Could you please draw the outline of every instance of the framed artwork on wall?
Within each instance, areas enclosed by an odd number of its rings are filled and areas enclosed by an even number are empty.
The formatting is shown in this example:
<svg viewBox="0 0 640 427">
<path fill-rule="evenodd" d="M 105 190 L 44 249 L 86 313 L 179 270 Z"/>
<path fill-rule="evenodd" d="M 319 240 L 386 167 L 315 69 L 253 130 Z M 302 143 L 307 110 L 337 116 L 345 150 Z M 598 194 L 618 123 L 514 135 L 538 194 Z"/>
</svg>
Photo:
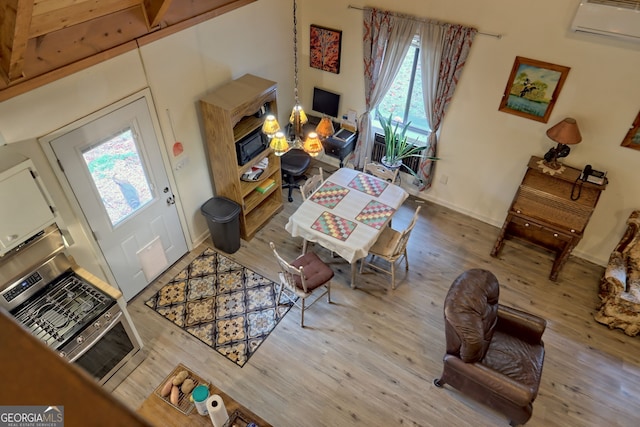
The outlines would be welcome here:
<svg viewBox="0 0 640 427">
<path fill-rule="evenodd" d="M 342 35 L 342 31 L 323 27 L 311 24 L 310 29 L 310 65 L 311 67 L 334 73 L 339 74 L 340 70 L 341 43 Z"/>
<path fill-rule="evenodd" d="M 631 127 L 627 133 L 621 144 L 623 146 L 638 150 L 640 150 L 640 111 L 634 121 Z"/>
<path fill-rule="evenodd" d="M 515 60 L 498 110 L 545 123 L 547 123 L 555 103 L 569 72 L 571 68 L 517 56 Z"/>
</svg>

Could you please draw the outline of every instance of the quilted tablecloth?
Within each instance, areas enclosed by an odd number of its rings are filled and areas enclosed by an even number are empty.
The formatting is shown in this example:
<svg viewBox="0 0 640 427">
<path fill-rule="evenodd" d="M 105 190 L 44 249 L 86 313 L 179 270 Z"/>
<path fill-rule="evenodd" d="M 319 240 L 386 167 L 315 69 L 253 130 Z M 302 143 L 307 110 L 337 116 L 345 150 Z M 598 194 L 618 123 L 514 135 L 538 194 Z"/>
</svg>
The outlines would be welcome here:
<svg viewBox="0 0 640 427">
<path fill-rule="evenodd" d="M 400 187 L 355 170 L 346 168 L 340 168 L 325 180 L 323 184 L 312 196 L 305 200 L 290 218 L 285 228 L 293 237 L 301 237 L 309 241 L 314 242 L 336 253 L 352 264 L 367 255 L 368 251 L 377 239 L 383 227 L 408 196 L 407 192 Z"/>
</svg>

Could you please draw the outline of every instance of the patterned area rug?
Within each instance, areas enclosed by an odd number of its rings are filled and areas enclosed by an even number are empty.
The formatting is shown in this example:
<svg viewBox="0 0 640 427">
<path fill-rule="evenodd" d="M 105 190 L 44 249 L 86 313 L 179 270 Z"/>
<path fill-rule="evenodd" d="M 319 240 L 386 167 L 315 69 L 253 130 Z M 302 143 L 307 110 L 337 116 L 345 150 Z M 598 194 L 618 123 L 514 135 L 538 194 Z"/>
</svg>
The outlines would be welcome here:
<svg viewBox="0 0 640 427">
<path fill-rule="evenodd" d="M 245 364 L 288 311 L 292 305 L 276 305 L 277 285 L 273 282 L 209 248 L 202 253 L 151 298 L 145 304 L 241 367 Z"/>
</svg>

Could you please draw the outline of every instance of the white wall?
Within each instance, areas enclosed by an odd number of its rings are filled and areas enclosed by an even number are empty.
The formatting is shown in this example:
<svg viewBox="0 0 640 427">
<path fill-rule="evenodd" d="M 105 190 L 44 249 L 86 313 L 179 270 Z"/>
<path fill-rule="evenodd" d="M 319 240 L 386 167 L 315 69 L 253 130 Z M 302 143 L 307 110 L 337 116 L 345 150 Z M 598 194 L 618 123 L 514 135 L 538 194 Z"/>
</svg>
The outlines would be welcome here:
<svg viewBox="0 0 640 427">
<path fill-rule="evenodd" d="M 545 136 L 546 129 L 568 116 L 577 118 L 584 141 L 573 148 L 565 163 L 580 168 L 589 162 L 596 169 L 608 171 L 610 182 L 575 253 L 603 265 L 622 233 L 625 219 L 633 208 L 640 208 L 640 195 L 634 182 L 640 162 L 640 152 L 619 145 L 639 110 L 640 87 L 634 79 L 640 66 L 640 45 L 613 41 L 593 36 L 578 36 L 567 30 L 579 0 L 541 0 L 534 4 L 520 0 L 370 0 L 325 0 L 321 2 L 299 0 L 300 98 L 304 105 L 310 105 L 313 85 L 342 93 L 342 113 L 351 107 L 361 113 L 364 107 L 362 54 L 362 11 L 347 8 L 348 3 L 358 7 L 371 6 L 478 27 L 480 31 L 504 34 L 502 39 L 478 35 L 442 129 L 440 157 L 433 189 L 419 195 L 496 225 L 501 225 L 531 155 L 543 155 L 554 143 Z M 152 91 L 171 167 L 177 165 L 171 149 L 175 139 L 183 143 L 188 165 L 173 172 L 188 228 L 188 239 L 195 243 L 208 233 L 206 224 L 198 209 L 213 194 L 196 103 L 208 90 L 248 72 L 277 81 L 280 119 L 284 120 L 293 103 L 291 0 L 261 0 L 18 97 L 0 103 L 0 131 L 13 148 L 32 157 L 41 173 L 49 178 L 45 182 L 76 242 L 73 255 L 84 267 L 93 263 L 91 250 L 37 142 L 37 138 L 147 86 Z M 541 123 L 497 111 L 516 55 L 572 67 L 548 124 Z M 309 68 L 309 28 L 310 23 L 343 30 L 343 50 L 340 75 Z M 446 186 L 438 181 L 441 176 L 449 177 Z M 94 274 L 101 275 L 95 268 L 86 267 Z M 172 130 L 167 109 L 174 123 Z M 494 242 L 486 242 L 489 251 Z"/>
<path fill-rule="evenodd" d="M 626 218 L 633 209 L 640 209 L 640 195 L 636 181 L 640 167 L 640 152 L 619 145 L 640 109 L 640 86 L 636 82 L 640 66 L 640 44 L 573 33 L 568 29 L 580 0 L 543 0 L 533 3 L 521 0 L 424 0 L 419 2 L 411 0 L 326 0 L 320 3 L 307 1 L 300 7 L 304 51 L 301 62 L 306 65 L 309 57 L 309 24 L 315 24 L 343 30 L 343 50 L 341 72 L 337 75 L 304 66 L 300 81 L 303 103 L 309 104 L 313 85 L 317 85 L 343 94 L 341 112 L 354 107 L 360 115 L 364 109 L 363 68 L 361 58 L 362 12 L 346 6 L 373 7 L 477 27 L 482 32 L 503 34 L 501 39 L 480 35 L 476 37 L 455 95 L 446 115 L 441 132 L 439 157 L 434 186 L 421 196 L 501 227 L 531 155 L 541 156 L 556 143 L 546 137 L 546 130 L 566 117 L 576 117 L 583 137 L 582 143 L 573 147 L 565 163 L 580 169 L 590 163 L 595 169 L 608 171 L 609 181 L 575 254 L 603 265 L 623 232 Z M 516 55 L 570 67 L 570 72 L 547 124 L 497 111 Z M 449 179 L 445 186 L 439 181 L 444 175 Z"/>
<path fill-rule="evenodd" d="M 271 31 L 275 27 L 267 23 L 281 21 L 288 8 L 288 0 L 271 0 L 256 2 L 215 19 L 149 45 L 143 46 L 140 51 L 165 138 L 165 142 L 173 164 L 187 156 L 186 166 L 174 171 L 180 198 L 185 211 L 192 241 L 201 240 L 208 231 L 205 219 L 200 212 L 200 206 L 212 196 L 213 192 L 208 165 L 198 101 L 210 90 L 230 80 L 249 73 L 278 82 L 278 100 L 291 98 L 291 53 L 289 32 Z M 171 147 L 176 139 L 184 145 L 184 154 L 179 158 L 173 158 Z M 173 131 L 169 119 L 169 115 L 173 124 Z"/>
</svg>

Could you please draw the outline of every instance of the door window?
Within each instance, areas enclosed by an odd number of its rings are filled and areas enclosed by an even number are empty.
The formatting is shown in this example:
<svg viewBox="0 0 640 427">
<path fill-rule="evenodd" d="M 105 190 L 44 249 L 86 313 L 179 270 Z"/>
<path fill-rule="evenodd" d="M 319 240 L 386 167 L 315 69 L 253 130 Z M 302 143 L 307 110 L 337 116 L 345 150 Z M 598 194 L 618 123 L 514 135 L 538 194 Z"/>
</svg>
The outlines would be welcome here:
<svg viewBox="0 0 640 427">
<path fill-rule="evenodd" d="M 132 129 L 129 127 L 106 139 L 83 150 L 82 155 L 111 223 L 114 227 L 132 215 L 152 200 L 153 196 L 148 177 L 141 159 Z"/>
</svg>

